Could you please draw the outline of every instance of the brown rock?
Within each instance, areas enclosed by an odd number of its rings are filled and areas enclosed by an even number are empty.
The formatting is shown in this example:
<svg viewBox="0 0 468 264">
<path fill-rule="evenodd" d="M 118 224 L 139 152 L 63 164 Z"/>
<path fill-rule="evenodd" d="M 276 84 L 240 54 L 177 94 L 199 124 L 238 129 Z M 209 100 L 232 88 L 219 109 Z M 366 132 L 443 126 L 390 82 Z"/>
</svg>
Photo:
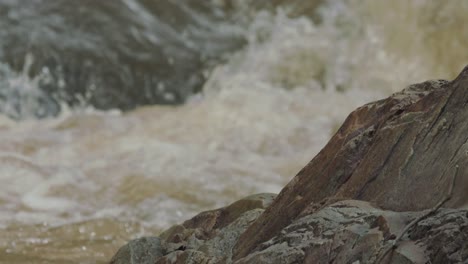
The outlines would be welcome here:
<svg viewBox="0 0 468 264">
<path fill-rule="evenodd" d="M 164 255 L 158 259 L 156 263 L 221 263 L 232 257 L 231 252 L 240 235 L 272 202 L 276 194 L 263 193 L 261 194 L 252 195 L 235 202 L 229 206 L 214 210 L 203 212 L 186 221 L 181 225 L 176 225 L 163 232 L 159 237 L 163 241 Z"/>
<path fill-rule="evenodd" d="M 175 225 L 160 235 L 161 246 L 158 250 L 159 258 L 149 258 L 159 264 L 170 263 L 232 263 L 236 264 L 257 263 L 386 263 L 397 264 L 436 263 L 468 263 L 468 191 L 468 74 L 468 67 L 453 81 L 430 81 L 414 85 L 386 99 L 365 105 L 353 112 L 323 150 L 286 186 L 278 196 L 267 194 L 254 195 L 238 201 L 226 207 L 201 213 L 180 225 Z M 441 208 L 426 216 L 428 210 L 445 198 L 454 178 L 456 180 L 451 199 Z M 117 254 L 120 259 L 141 259 L 145 257 L 131 252 L 146 252 L 122 250 Z M 407 225 L 422 215 L 427 217 L 406 229 Z M 397 240 L 397 247 L 382 255 Z"/>
<path fill-rule="evenodd" d="M 234 250 L 235 260 L 245 257 L 256 250 L 262 243 L 270 239 L 291 223 L 311 204 L 317 204 L 326 199 L 358 199 L 372 202 L 381 208 L 399 211 L 417 211 L 432 207 L 444 197 L 458 165 L 459 171 L 452 199 L 445 205 L 451 207 L 460 207 L 468 203 L 468 158 L 468 67 L 453 81 L 430 81 L 410 86 L 401 92 L 390 97 L 361 107 L 351 113 L 342 126 L 320 153 L 284 188 L 272 204 L 241 237 Z"/>
</svg>

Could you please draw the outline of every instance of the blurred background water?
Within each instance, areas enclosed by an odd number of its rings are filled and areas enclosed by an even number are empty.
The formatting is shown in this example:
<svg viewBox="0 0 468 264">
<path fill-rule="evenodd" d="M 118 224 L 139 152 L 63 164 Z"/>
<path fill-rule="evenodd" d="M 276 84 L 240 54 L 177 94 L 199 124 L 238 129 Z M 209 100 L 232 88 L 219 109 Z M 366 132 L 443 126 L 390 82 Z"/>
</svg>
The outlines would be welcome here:
<svg viewBox="0 0 468 264">
<path fill-rule="evenodd" d="M 405 0 L 386 1 L 364 0 L 209 0 L 122 0 L 104 1 L 82 0 L 0 0 L 0 263 L 106 263 L 117 248 L 128 240 L 142 235 L 155 234 L 204 210 L 220 207 L 252 193 L 277 192 L 322 148 L 350 111 L 367 102 L 387 96 L 412 83 L 439 78 L 452 79 L 468 61 L 467 1 Z"/>
</svg>

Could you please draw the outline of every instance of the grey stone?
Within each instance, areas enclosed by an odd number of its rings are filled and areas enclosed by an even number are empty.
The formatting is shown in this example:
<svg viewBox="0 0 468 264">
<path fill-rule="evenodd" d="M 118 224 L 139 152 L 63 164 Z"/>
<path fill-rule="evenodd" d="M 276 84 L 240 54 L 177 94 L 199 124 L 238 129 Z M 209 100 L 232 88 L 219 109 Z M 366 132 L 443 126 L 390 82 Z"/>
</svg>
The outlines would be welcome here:
<svg viewBox="0 0 468 264">
<path fill-rule="evenodd" d="M 161 245 L 161 240 L 157 237 L 144 237 L 130 241 L 126 245 L 122 246 L 114 256 L 110 262 L 110 264 L 154 264 L 156 260 L 163 256 L 163 249 Z"/>
</svg>

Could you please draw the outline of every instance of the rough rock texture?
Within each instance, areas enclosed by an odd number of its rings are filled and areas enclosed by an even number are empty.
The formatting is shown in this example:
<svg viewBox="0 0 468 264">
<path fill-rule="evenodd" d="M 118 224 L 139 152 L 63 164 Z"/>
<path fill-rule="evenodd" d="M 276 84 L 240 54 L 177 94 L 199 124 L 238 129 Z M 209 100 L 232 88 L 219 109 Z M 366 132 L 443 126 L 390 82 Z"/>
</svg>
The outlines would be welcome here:
<svg viewBox="0 0 468 264">
<path fill-rule="evenodd" d="M 375 263 L 377 259 L 377 254 L 383 250 L 384 246 L 395 239 L 395 234 L 399 234 L 407 223 L 422 214 L 419 212 L 403 212 L 385 211 L 374 207 L 367 202 L 352 200 L 345 200 L 328 206 L 312 214 L 308 214 L 298 218 L 282 230 L 271 239 L 259 245 L 256 251 L 243 258 L 239 259 L 234 263 L 309 263 L 313 264 L 330 263 Z M 436 215 L 431 216 L 420 222 L 411 230 L 409 237 L 381 262 L 386 263 L 427 263 L 430 259 L 431 263 L 459 263 L 463 260 L 468 261 L 468 232 L 467 228 L 468 224 L 467 210 L 441 209 Z"/>
<path fill-rule="evenodd" d="M 357 199 L 373 202 L 381 208 L 397 211 L 411 211 L 422 210 L 433 206 L 443 198 L 447 191 L 458 164 L 459 171 L 453 197 L 446 205 L 450 207 L 462 207 L 468 202 L 468 158 L 468 67 L 453 81 L 430 81 L 414 85 L 386 99 L 371 103 L 359 108 L 350 114 L 342 126 L 320 153 L 283 189 L 274 202 L 241 237 L 234 250 L 234 259 L 239 259 L 253 252 L 257 246 L 271 238 L 290 223 L 310 204 L 339 199 Z"/>
<path fill-rule="evenodd" d="M 112 264 L 126 264 L 130 263 L 149 264 L 153 264 L 155 259 L 159 259 L 163 254 L 163 250 L 161 246 L 161 240 L 156 237 L 145 237 L 133 240 L 118 250 L 110 262 Z"/>
<path fill-rule="evenodd" d="M 181 225 L 174 226 L 160 235 L 166 242 L 166 255 L 156 263 L 158 264 L 167 263 L 205 263 L 209 260 L 212 262 L 222 262 L 232 258 L 231 250 L 242 232 L 263 212 L 266 207 L 270 205 L 276 195 L 265 193 L 250 196 L 240 200 L 226 207 L 211 211 L 203 212 L 191 219 L 186 221 Z"/>
<path fill-rule="evenodd" d="M 145 238 L 134 240 L 120 249 L 111 262 L 112 264 L 125 263 L 157 264 L 180 263 L 235 263 L 239 264 L 254 263 L 308 263 L 312 264 L 339 263 L 376 263 L 378 254 L 382 252 L 385 245 L 389 245 L 411 220 L 423 214 L 425 212 L 402 212 L 386 211 L 375 207 L 367 202 L 355 200 L 345 200 L 334 203 L 316 211 L 299 217 L 269 240 L 260 244 L 256 251 L 241 259 L 232 262 L 232 249 L 241 234 L 264 210 L 266 200 L 270 200 L 274 196 L 262 194 L 254 199 L 264 204 L 256 208 L 248 206 L 239 211 L 240 215 L 222 227 L 214 225 L 221 212 L 231 211 L 232 206 L 202 213 L 181 225 L 174 226 L 161 235 L 162 247 L 158 238 Z M 441 209 L 435 214 L 421 221 L 405 236 L 405 240 L 381 262 L 395 264 L 429 263 L 468 263 L 468 210 L 452 209 Z M 234 203 L 235 207 L 240 208 L 242 204 L 250 204 L 254 195 Z M 268 199 L 262 200 L 258 199 L 259 196 Z M 154 240 L 158 246 L 154 247 Z"/>
<path fill-rule="evenodd" d="M 175 225 L 161 234 L 159 238 L 152 239 L 162 239 L 162 247 L 158 249 L 159 254 L 146 254 L 140 250 L 138 252 L 144 256 L 135 256 L 136 251 L 131 249 L 139 243 L 140 239 L 134 240 L 123 246 L 111 260 L 111 264 L 130 263 L 156 263 L 160 264 L 167 263 L 220 263 L 228 261 L 232 258 L 231 250 L 242 232 L 263 212 L 265 208 L 271 204 L 276 194 L 263 193 L 249 196 L 234 203 L 226 207 L 201 213 L 180 225 Z M 146 262 L 129 262 L 137 257 L 144 258 Z M 142 246 L 148 248 L 146 241 Z"/>
<path fill-rule="evenodd" d="M 468 67 L 453 81 L 430 81 L 410 86 L 386 99 L 365 105 L 352 112 L 343 125 L 321 152 L 288 184 L 274 200 L 272 195 L 262 195 L 245 198 L 225 208 L 202 213 L 180 225 L 176 225 L 161 235 L 164 256 L 155 259 L 155 263 L 360 263 L 468 263 Z M 454 178 L 455 182 L 451 197 L 440 209 L 403 231 L 410 222 L 426 213 L 447 196 Z M 397 242 L 395 248 L 389 251 L 393 242 Z"/>
</svg>

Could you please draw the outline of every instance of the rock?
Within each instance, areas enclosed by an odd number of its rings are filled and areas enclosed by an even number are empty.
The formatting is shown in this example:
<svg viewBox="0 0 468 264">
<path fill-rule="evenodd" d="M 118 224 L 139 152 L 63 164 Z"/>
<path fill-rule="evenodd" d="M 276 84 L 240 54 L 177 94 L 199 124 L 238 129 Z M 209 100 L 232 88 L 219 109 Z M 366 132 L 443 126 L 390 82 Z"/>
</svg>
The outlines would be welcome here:
<svg viewBox="0 0 468 264">
<path fill-rule="evenodd" d="M 240 259 L 255 251 L 260 244 L 270 239 L 291 223 L 311 204 L 319 204 L 318 209 L 333 200 L 356 199 L 372 202 L 382 208 L 397 211 L 418 211 L 432 207 L 442 199 L 447 192 L 458 166 L 459 173 L 452 199 L 445 205 L 453 208 L 466 205 L 468 201 L 468 155 L 468 67 L 466 67 L 454 81 L 429 81 L 413 85 L 385 99 L 365 105 L 352 112 L 339 130 L 324 148 L 281 192 L 273 203 L 241 237 L 234 250 L 235 260 Z M 307 213 L 313 213 L 314 208 Z"/>
<path fill-rule="evenodd" d="M 401 264 L 432 263 L 468 263 L 468 173 L 468 67 L 453 81 L 429 81 L 413 85 L 386 99 L 365 105 L 352 112 L 339 130 L 321 152 L 276 196 L 269 194 L 254 195 L 240 200 L 226 207 L 201 213 L 180 225 L 176 225 L 160 234 L 164 255 L 153 261 L 157 263 L 232 263 L 236 264 L 255 263 L 384 263 Z M 453 181 L 455 184 L 449 200 L 443 203 L 443 207 L 433 212 L 433 207 L 447 197 Z M 421 216 L 426 216 L 407 229 L 408 224 Z"/>
<path fill-rule="evenodd" d="M 383 249 L 383 245 L 389 244 L 392 240 L 386 233 L 400 234 L 406 223 L 422 214 L 418 212 L 399 212 L 387 211 L 376 208 L 366 202 L 351 200 L 345 200 L 325 207 L 312 214 L 298 218 L 269 240 L 260 244 L 256 251 L 234 262 L 238 264 L 251 263 L 375 263 L 377 255 Z M 468 246 L 467 241 L 468 230 L 464 227 L 468 225 L 467 210 L 442 209 L 437 214 L 422 221 L 410 232 L 410 236 L 391 254 L 386 258 L 387 262 L 382 263 L 427 263 L 429 259 L 434 263 L 459 263 L 463 260 L 468 260 Z"/>
<path fill-rule="evenodd" d="M 276 194 L 266 193 L 262 193 L 249 196 L 233 203 L 229 206 L 214 210 L 203 212 L 197 215 L 191 219 L 186 221 L 181 225 L 174 226 L 161 234 L 162 238 L 169 242 L 176 243 L 184 241 L 189 237 L 193 235 L 201 239 L 207 239 L 213 236 L 220 229 L 230 224 L 245 213 L 255 209 L 261 209 L 262 211 L 271 204 Z"/>
<path fill-rule="evenodd" d="M 189 261 L 185 262 L 180 262 L 180 259 L 186 259 L 188 255 L 194 256 L 198 259 L 195 263 L 207 263 L 206 261 L 218 262 L 232 257 L 231 251 L 238 239 L 240 235 L 272 202 L 276 195 L 274 194 L 264 193 L 249 196 L 238 201 L 226 207 L 201 213 L 191 219 L 186 221 L 181 225 L 177 225 L 162 233 L 160 237 L 166 240 L 165 244 L 168 254 L 161 259 L 158 263 L 191 263 Z M 183 253 L 179 251 L 185 251 L 188 253 Z"/>
<path fill-rule="evenodd" d="M 418 225 L 409 232 L 409 238 L 425 245 L 430 260 L 434 263 L 468 263 L 468 210 L 448 210 L 448 209 L 432 217 L 424 220 L 418 223 Z"/>
<path fill-rule="evenodd" d="M 16 1 L 0 1 L 0 28 L 2 28 L 0 46 L 0 72 L 1 76 L 0 106 L 6 103 L 29 109 L 33 108 L 36 115 L 41 118 L 57 114 L 64 103 L 71 106 L 89 105 L 99 109 L 113 109 L 128 110 L 142 105 L 183 103 L 188 97 L 201 90 L 205 80 L 206 71 L 223 60 L 226 53 L 236 51 L 246 43 L 243 33 L 231 31 L 227 34 L 210 25 L 214 23 L 231 27 L 232 21 L 237 16 L 235 10 L 225 12 L 209 2 L 201 1 L 176 2 L 170 1 L 144 1 L 137 3 L 144 16 L 135 15 L 135 10 L 128 8 L 128 1 L 122 0 L 113 1 L 83 1 L 79 3 L 64 1 L 32 1 L 26 4 Z M 17 75 L 24 72 L 32 79 L 36 79 L 37 91 L 24 93 L 18 83 L 11 86 L 4 76 L 8 73 Z M 22 115 L 25 110 L 16 112 L 7 108 L 6 114 L 18 119 L 30 117 Z M 13 99 L 23 104 L 12 104 Z M 86 24 L 82 21 L 86 16 Z"/>
<path fill-rule="evenodd" d="M 163 256 L 163 251 L 160 239 L 156 237 L 143 237 L 131 241 L 119 249 L 110 262 L 110 264 L 126 264 L 130 263 L 147 264 L 152 264 L 158 259 Z"/>
<path fill-rule="evenodd" d="M 211 238 L 199 237 L 204 232 L 198 227 L 193 230 L 189 228 L 181 229 L 181 225 L 171 228 L 164 234 L 190 230 L 190 235 L 177 244 L 164 239 L 162 245 L 157 238 L 144 238 L 132 241 L 118 251 L 110 263 L 147 263 L 164 264 L 233 263 L 237 264 L 260 263 L 375 263 L 378 253 L 396 237 L 391 234 L 399 234 L 410 221 L 422 214 L 422 212 L 396 212 L 379 209 L 367 202 L 355 200 L 345 200 L 334 203 L 312 213 L 299 217 L 269 240 L 261 244 L 256 251 L 243 258 L 233 261 L 231 252 L 240 235 L 264 210 L 258 207 L 247 211 L 232 222 L 213 233 Z M 452 209 L 445 208 L 423 220 L 408 232 L 408 235 L 395 251 L 388 255 L 384 263 L 397 264 L 427 263 L 430 259 L 433 263 L 460 263 L 468 259 L 468 210 Z"/>
<path fill-rule="evenodd" d="M 272 202 L 277 194 L 263 193 L 246 197 L 226 207 L 201 213 L 180 225 L 176 225 L 170 228 L 161 234 L 159 238 L 150 238 L 158 242 L 162 240 L 158 247 L 152 247 L 150 243 L 144 238 L 131 241 L 120 249 L 111 260 L 111 264 L 128 263 L 130 259 L 143 261 L 138 263 L 207 263 L 218 262 L 232 257 L 231 251 L 238 239 L 240 235 Z M 151 252 L 157 253 L 150 256 Z"/>
</svg>

